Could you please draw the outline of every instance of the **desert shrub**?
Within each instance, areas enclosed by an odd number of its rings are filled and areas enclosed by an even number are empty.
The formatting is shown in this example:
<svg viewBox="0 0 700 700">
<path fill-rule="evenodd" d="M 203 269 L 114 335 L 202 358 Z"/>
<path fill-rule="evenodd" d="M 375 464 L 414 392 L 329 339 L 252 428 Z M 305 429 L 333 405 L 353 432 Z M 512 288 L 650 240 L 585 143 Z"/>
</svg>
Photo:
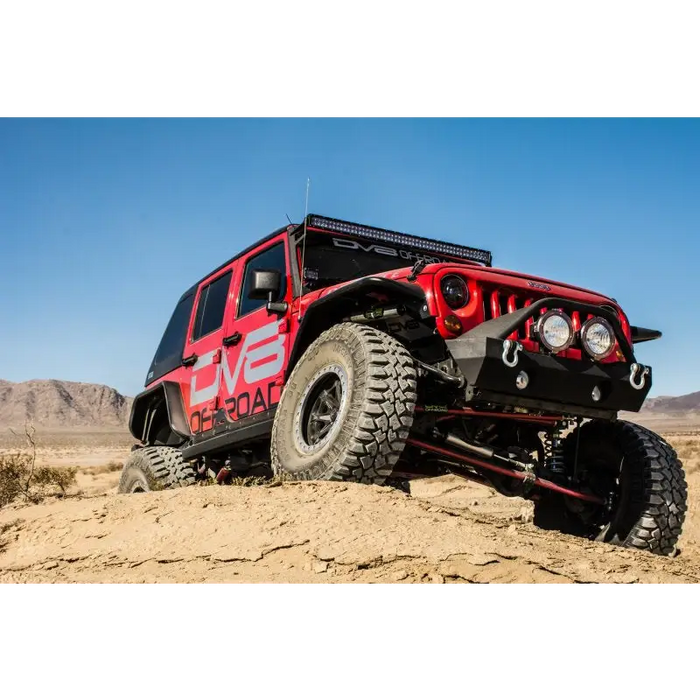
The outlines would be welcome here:
<svg viewBox="0 0 700 700">
<path fill-rule="evenodd" d="M 20 498 L 34 503 L 38 502 L 48 495 L 59 493 L 64 494 L 67 488 L 75 482 L 76 468 L 55 468 L 44 466 L 36 466 L 34 456 L 29 453 L 17 453 L 0 455 L 0 508 Z"/>
<path fill-rule="evenodd" d="M 67 488 L 75 482 L 76 468 L 55 468 L 36 465 L 36 446 L 33 428 L 25 428 L 25 437 L 28 444 L 28 451 L 0 455 L 0 508 L 19 499 L 23 499 L 34 503 L 38 502 L 48 495 L 59 493 L 64 494 Z"/>
<path fill-rule="evenodd" d="M 30 456 L 19 454 L 0 455 L 0 507 L 4 506 L 12 502 L 22 494 L 29 472 Z"/>
</svg>

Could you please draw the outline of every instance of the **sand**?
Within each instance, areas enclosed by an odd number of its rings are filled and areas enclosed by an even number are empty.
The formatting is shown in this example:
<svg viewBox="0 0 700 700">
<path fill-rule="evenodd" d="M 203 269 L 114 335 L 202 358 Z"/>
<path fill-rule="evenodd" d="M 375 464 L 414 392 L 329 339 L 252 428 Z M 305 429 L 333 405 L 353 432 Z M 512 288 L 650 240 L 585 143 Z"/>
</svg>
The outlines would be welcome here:
<svg viewBox="0 0 700 700">
<path fill-rule="evenodd" d="M 37 455 L 40 463 L 78 467 L 78 483 L 66 498 L 51 498 L 39 505 L 16 504 L 0 510 L 0 582 L 415 582 L 438 583 L 469 582 L 694 582 L 700 580 L 700 438 L 688 429 L 681 434 L 667 435 L 685 459 L 689 486 L 689 511 L 677 556 L 666 558 L 540 530 L 531 523 L 532 505 L 523 500 L 505 498 L 484 487 L 450 476 L 413 482 L 412 496 L 384 487 L 322 482 L 293 483 L 274 486 L 198 486 L 153 494 L 116 495 L 120 466 L 129 453 L 129 436 L 89 437 L 45 436 Z"/>
</svg>

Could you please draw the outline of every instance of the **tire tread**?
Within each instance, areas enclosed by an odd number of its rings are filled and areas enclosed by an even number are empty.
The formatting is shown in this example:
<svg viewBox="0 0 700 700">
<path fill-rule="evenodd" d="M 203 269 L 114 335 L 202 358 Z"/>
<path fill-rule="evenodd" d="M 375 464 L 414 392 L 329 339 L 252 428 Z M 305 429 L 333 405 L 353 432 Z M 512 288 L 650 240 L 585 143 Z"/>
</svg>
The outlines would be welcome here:
<svg viewBox="0 0 700 700">
<path fill-rule="evenodd" d="M 137 469 L 143 473 L 151 490 L 170 489 L 194 484 L 196 480 L 196 474 L 194 469 L 190 464 L 183 461 L 182 454 L 179 449 L 165 446 L 150 446 L 135 450 L 131 453 L 124 466 L 120 480 L 118 492 L 123 493 L 127 492 L 127 485 L 130 470 Z"/>
<path fill-rule="evenodd" d="M 640 549 L 657 554 L 668 555 L 674 552 L 680 535 L 687 510 L 687 487 L 682 464 L 672 446 L 663 438 L 645 427 L 626 421 L 619 420 L 612 422 L 591 421 L 581 426 L 579 440 L 581 444 L 614 444 L 623 454 L 634 500 L 628 507 L 629 513 L 620 542 L 622 546 Z M 535 506 L 535 524 L 546 529 L 557 529 L 570 534 L 583 534 L 582 530 L 564 516 L 562 501 L 545 495 Z M 576 432 L 567 439 L 565 448 L 570 454 L 576 443 Z"/>
<path fill-rule="evenodd" d="M 417 373 L 413 359 L 407 349 L 393 337 L 372 327 L 353 323 L 341 323 L 322 333 L 308 348 L 291 374 L 289 382 L 293 381 L 295 371 L 302 366 L 305 357 L 313 354 L 319 346 L 334 340 L 345 344 L 364 357 L 363 367 L 357 374 L 364 374 L 366 389 L 350 439 L 327 479 L 382 484 L 388 478 L 403 450 L 412 425 L 417 396 Z M 274 446 L 276 442 L 278 424 L 276 420 L 272 432 L 271 458 L 273 471 L 277 474 L 284 471 Z M 295 474 L 298 479 L 312 478 L 310 470 Z"/>
</svg>

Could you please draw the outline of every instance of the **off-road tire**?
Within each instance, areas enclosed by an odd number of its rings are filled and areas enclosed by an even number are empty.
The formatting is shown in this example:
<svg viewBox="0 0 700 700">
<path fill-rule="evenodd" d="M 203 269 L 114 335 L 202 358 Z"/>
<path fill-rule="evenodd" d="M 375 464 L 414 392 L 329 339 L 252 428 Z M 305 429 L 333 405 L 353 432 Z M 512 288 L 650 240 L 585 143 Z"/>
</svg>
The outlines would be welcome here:
<svg viewBox="0 0 700 700">
<path fill-rule="evenodd" d="M 274 473 L 296 480 L 331 480 L 383 484 L 388 477 L 402 452 L 412 424 L 417 395 L 417 374 L 413 359 L 404 346 L 388 334 L 360 324 L 342 323 L 322 333 L 307 349 L 293 370 L 285 387 L 276 412 L 271 439 L 271 462 Z M 301 418 L 296 418 L 297 412 L 302 410 L 305 391 L 315 376 L 332 366 L 340 366 L 346 374 L 346 400 L 330 433 L 329 442 L 313 453 L 303 452 L 299 429 Z"/>
<path fill-rule="evenodd" d="M 535 503 L 534 524 L 544 529 L 554 529 L 574 535 L 585 536 L 663 555 L 672 554 L 680 535 L 687 508 L 687 487 L 682 464 L 671 446 L 657 434 L 636 424 L 623 421 L 608 422 L 592 421 L 581 426 L 578 438 L 578 463 L 584 466 L 592 460 L 622 463 L 618 497 L 613 512 L 593 525 L 582 521 L 567 505 L 566 500 L 557 494 L 546 493 Z M 565 458 L 568 465 L 572 465 L 575 458 L 577 436 L 575 431 L 564 441 Z"/>
<path fill-rule="evenodd" d="M 181 451 L 172 447 L 160 446 L 153 446 L 132 451 L 124 465 L 118 488 L 118 493 L 131 493 L 141 491 L 154 491 L 192 485 L 196 480 L 196 473 L 194 468 L 183 461 Z"/>
</svg>

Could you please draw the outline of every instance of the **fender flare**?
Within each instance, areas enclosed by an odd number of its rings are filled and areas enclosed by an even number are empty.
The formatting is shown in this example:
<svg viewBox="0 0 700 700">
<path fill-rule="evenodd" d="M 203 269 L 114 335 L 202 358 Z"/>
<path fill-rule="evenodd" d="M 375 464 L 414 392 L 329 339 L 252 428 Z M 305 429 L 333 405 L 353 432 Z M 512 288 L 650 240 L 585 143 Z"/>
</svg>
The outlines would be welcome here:
<svg viewBox="0 0 700 700">
<path fill-rule="evenodd" d="M 161 423 L 155 417 L 162 417 L 164 411 L 171 434 L 166 444 L 181 444 L 192 437 L 186 415 L 184 402 L 179 384 L 175 382 L 166 380 L 144 391 L 136 396 L 132 405 L 129 423 L 129 429 L 133 437 L 145 444 L 149 444 L 152 440 L 150 433 L 153 426 Z"/>
<path fill-rule="evenodd" d="M 351 313 L 357 313 L 357 304 L 364 298 L 368 300 L 371 294 L 380 294 L 388 299 L 386 303 L 400 302 L 415 308 L 415 313 L 424 318 L 428 316 L 425 293 L 419 285 L 380 277 L 365 277 L 349 283 L 321 297 L 310 304 L 307 308 L 298 329 L 286 368 L 285 377 L 289 375 L 305 350 L 318 335 Z"/>
</svg>

